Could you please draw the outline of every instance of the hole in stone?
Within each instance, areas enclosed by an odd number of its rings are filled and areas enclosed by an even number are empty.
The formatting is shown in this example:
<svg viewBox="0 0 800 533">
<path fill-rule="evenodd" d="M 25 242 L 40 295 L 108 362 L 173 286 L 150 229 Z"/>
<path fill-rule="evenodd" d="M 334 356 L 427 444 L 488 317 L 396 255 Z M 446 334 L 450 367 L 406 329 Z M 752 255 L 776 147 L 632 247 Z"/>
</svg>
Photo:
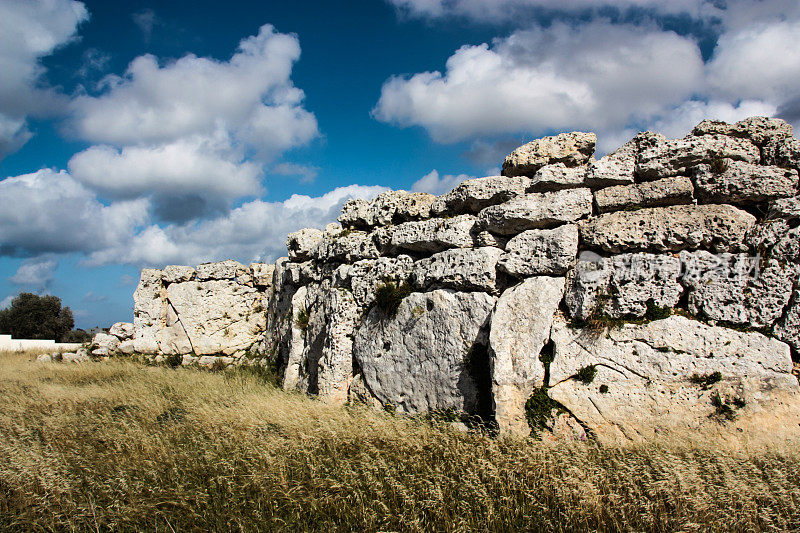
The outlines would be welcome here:
<svg viewBox="0 0 800 533">
<path fill-rule="evenodd" d="M 387 341 L 385 342 L 384 343 L 383 348 L 386 352 L 387 351 L 391 349 L 391 343 Z"/>
<path fill-rule="evenodd" d="M 432 300 L 430 299 L 428 299 L 426 305 L 428 311 L 432 311 L 434 307 L 434 304 Z"/>
</svg>

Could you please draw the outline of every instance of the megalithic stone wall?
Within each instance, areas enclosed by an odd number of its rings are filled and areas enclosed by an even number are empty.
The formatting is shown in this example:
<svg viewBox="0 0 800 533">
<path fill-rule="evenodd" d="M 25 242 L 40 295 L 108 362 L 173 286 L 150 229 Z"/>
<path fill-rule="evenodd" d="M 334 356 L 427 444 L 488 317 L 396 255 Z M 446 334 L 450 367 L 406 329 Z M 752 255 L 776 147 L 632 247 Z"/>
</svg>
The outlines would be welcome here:
<svg viewBox="0 0 800 533">
<path fill-rule="evenodd" d="M 337 225 L 297 231 L 287 237 L 288 256 L 271 265 L 244 266 L 234 262 L 144 271 L 135 298 L 134 334 L 125 351 L 188 355 L 186 363 L 201 355 L 256 360 L 279 369 L 285 389 L 305 391 L 331 403 L 358 401 L 408 414 L 435 412 L 494 423 L 501 432 L 637 440 L 677 427 L 693 429 L 750 430 L 768 424 L 798 428 L 800 389 L 791 358 L 800 348 L 800 200 L 797 195 L 800 146 L 789 125 L 780 120 L 755 117 L 733 124 L 705 120 L 681 140 L 645 131 L 608 156 L 594 160 L 595 134 L 575 132 L 537 140 L 516 149 L 503 163 L 503 175 L 467 180 L 443 196 L 397 191 L 382 194 L 372 201 L 352 200 L 345 205 Z"/>
</svg>

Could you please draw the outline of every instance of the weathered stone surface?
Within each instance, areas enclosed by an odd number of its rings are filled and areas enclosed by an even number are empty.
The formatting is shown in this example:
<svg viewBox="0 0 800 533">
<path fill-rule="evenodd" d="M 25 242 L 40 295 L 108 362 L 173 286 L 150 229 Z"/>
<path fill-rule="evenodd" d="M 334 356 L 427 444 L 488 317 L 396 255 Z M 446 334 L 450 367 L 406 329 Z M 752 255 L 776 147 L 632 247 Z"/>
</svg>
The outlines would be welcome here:
<svg viewBox="0 0 800 533">
<path fill-rule="evenodd" d="M 319 244 L 313 253 L 313 258 L 320 262 L 346 262 L 350 263 L 363 259 L 377 258 L 380 254 L 372 238 L 371 234 L 361 231 L 351 230 L 347 230 L 336 237 L 325 237 Z"/>
<path fill-rule="evenodd" d="M 505 249 L 509 237 L 496 235 L 484 230 L 476 232 L 474 239 L 476 247 L 483 247 L 490 246 Z"/>
<path fill-rule="evenodd" d="M 636 139 L 634 139 L 610 154 L 598 160 L 590 160 L 587 169 L 585 179 L 585 185 L 594 189 L 611 186 L 632 184 L 634 180 L 637 144 Z"/>
<path fill-rule="evenodd" d="M 588 247 L 614 253 L 630 251 L 652 251 L 659 252 L 701 248 L 719 251 L 736 251 L 742 249 L 746 233 L 755 224 L 755 217 L 746 212 L 729 205 L 680 205 L 666 207 L 648 208 L 632 211 L 608 213 L 579 223 L 582 242 Z"/>
<path fill-rule="evenodd" d="M 747 404 L 740 408 L 731 403 L 740 424 L 754 421 L 769 424 L 774 409 L 784 407 L 787 401 L 796 402 L 800 388 L 796 379 L 790 374 L 792 365 L 788 345 L 757 333 L 743 333 L 721 327 L 713 327 L 678 315 L 642 325 L 628 324 L 599 335 L 571 328 L 557 318 L 550 333 L 555 346 L 554 360 L 550 366 L 550 388 L 547 393 L 572 413 L 602 441 L 641 440 L 675 428 L 694 430 L 710 426 L 719 427 L 710 397 L 717 392 L 726 402 L 738 397 Z M 707 376 L 719 371 L 722 379 L 707 390 L 691 381 L 692 375 Z M 589 384 L 576 379 L 577 372 L 589 366 L 595 367 L 596 375 Z"/>
<path fill-rule="evenodd" d="M 249 267 L 254 284 L 259 287 L 266 288 L 273 286 L 273 280 L 275 269 L 275 264 L 259 263 L 250 263 Z"/>
<path fill-rule="evenodd" d="M 784 139 L 793 135 L 793 129 L 791 125 L 780 119 L 755 116 L 744 119 L 734 124 L 729 124 L 723 121 L 709 120 L 704 120 L 693 129 L 692 134 L 696 136 L 707 135 L 722 135 L 748 139 L 758 146 L 763 146 L 773 139 Z"/>
<path fill-rule="evenodd" d="M 347 400 L 349 387 L 353 376 L 352 358 L 353 348 L 353 339 L 358 311 L 358 307 L 350 291 L 342 288 L 333 288 L 327 280 L 320 284 L 310 286 L 306 296 L 305 307 L 308 317 L 304 333 L 305 339 L 299 374 L 299 388 L 307 393 L 317 394 L 320 399 L 333 404 L 344 404 Z"/>
<path fill-rule="evenodd" d="M 594 133 L 572 132 L 535 140 L 516 149 L 504 160 L 502 172 L 504 176 L 532 176 L 543 166 L 556 163 L 563 163 L 567 166 L 572 167 L 585 164 L 593 154 L 597 138 Z"/>
<path fill-rule="evenodd" d="M 407 222 L 396 226 L 391 236 L 391 246 L 398 249 L 424 253 L 435 253 L 451 248 L 471 248 L 474 244 L 473 231 L 477 218 L 471 215 L 460 215 L 455 217 L 447 219 L 439 218 L 413 222 Z"/>
<path fill-rule="evenodd" d="M 486 324 L 495 301 L 494 297 L 481 293 L 459 293 L 443 290 L 436 290 L 428 293 L 413 293 L 403 300 L 394 317 L 387 317 L 380 308 L 373 308 L 356 334 L 353 354 L 362 370 L 368 389 L 385 405 L 393 405 L 399 412 L 406 413 L 452 410 L 474 414 L 478 408 L 479 396 L 476 384 L 476 376 L 469 371 L 477 361 L 471 360 L 485 348 L 486 340 Z"/>
<path fill-rule="evenodd" d="M 713 254 L 703 251 L 692 252 L 681 252 L 681 258 L 685 271 L 682 281 L 689 289 L 688 310 L 699 316 L 712 320 L 758 328 L 772 325 L 780 317 L 791 296 L 793 279 L 796 273 L 787 266 L 782 266 L 778 260 L 767 260 L 762 269 L 761 259 L 747 254 Z"/>
<path fill-rule="evenodd" d="M 169 265 L 164 268 L 162 278 L 165 283 L 172 283 L 188 281 L 192 280 L 195 275 L 195 269 L 189 266 L 175 265 Z"/>
<path fill-rule="evenodd" d="M 779 320 L 774 329 L 774 336 L 790 345 L 796 353 L 800 353 L 800 288 L 795 288 L 790 302 L 784 312 L 783 317 Z"/>
<path fill-rule="evenodd" d="M 656 255 L 643 253 L 615 255 L 606 259 L 592 254 L 583 254 L 568 280 L 565 296 L 565 301 L 570 317 L 579 320 L 587 320 L 591 317 L 603 314 L 613 318 L 645 316 L 649 305 L 672 308 L 677 305 L 684 290 L 679 281 L 681 274 L 681 261 L 672 255 Z"/>
<path fill-rule="evenodd" d="M 708 203 L 714 203 L 751 204 L 794 196 L 797 192 L 798 180 L 798 174 L 796 170 L 782 168 L 774 166 L 764 166 L 737 161 L 723 160 L 716 169 L 706 163 L 695 168 L 694 175 L 694 182 L 698 199 Z"/>
<path fill-rule="evenodd" d="M 53 356 L 53 355 L 48 353 L 46 354 L 41 354 L 37 356 L 36 362 L 43 363 L 51 363 L 56 361 Z"/>
<path fill-rule="evenodd" d="M 124 340 L 131 339 L 134 334 L 134 326 L 132 323 L 122 322 L 114 323 L 109 330 L 109 334 L 114 336 L 121 341 Z"/>
<path fill-rule="evenodd" d="M 586 187 L 585 182 L 587 171 L 587 167 L 583 166 L 572 167 L 568 167 L 562 163 L 558 163 L 551 165 L 547 165 L 539 169 L 534 176 L 529 187 L 528 192 L 548 192 L 567 189 Z"/>
<path fill-rule="evenodd" d="M 551 277 L 532 277 L 505 291 L 499 299 L 492 314 L 489 338 L 493 401 L 496 421 L 501 432 L 526 435 L 530 432 L 525 413 L 525 404 L 535 388 L 541 387 L 545 376 L 544 365 L 540 360 L 540 353 L 550 338 L 551 325 L 564 292 L 564 279 Z"/>
<path fill-rule="evenodd" d="M 184 332 L 190 342 L 189 350 L 182 351 L 186 347 L 177 347 L 175 353 L 187 353 L 191 351 L 198 355 L 231 354 L 239 350 L 246 350 L 259 340 L 264 331 L 266 317 L 262 296 L 256 289 L 240 285 L 230 280 L 215 280 L 203 282 L 196 281 L 169 285 L 166 290 L 167 300 L 170 311 L 175 313 L 176 330 Z"/>
<path fill-rule="evenodd" d="M 309 311 L 307 307 L 308 286 L 303 286 L 298 288 L 291 298 L 289 308 L 290 313 L 286 335 L 287 352 L 286 357 L 287 362 L 283 378 L 283 389 L 288 391 L 299 388 L 301 381 L 301 372 L 303 365 L 303 356 L 305 348 L 305 340 L 309 319 Z"/>
<path fill-rule="evenodd" d="M 239 262 L 230 259 L 225 261 L 201 264 L 196 266 L 196 277 L 198 281 L 219 280 L 234 280 L 241 276 L 245 275 L 249 276 L 249 272 L 247 268 Z"/>
<path fill-rule="evenodd" d="M 800 218 L 800 196 L 796 196 L 789 198 L 781 198 L 770 203 L 767 219 L 783 218 L 788 219 L 796 219 Z"/>
<path fill-rule="evenodd" d="M 529 229 L 544 229 L 554 227 L 562 224 L 576 221 L 592 213 L 592 195 L 590 189 L 583 188 L 544 193 L 529 194 L 515 199 L 503 204 L 488 207 L 479 212 L 479 220 L 483 228 L 495 233 L 506 235 L 513 235 Z"/>
<path fill-rule="evenodd" d="M 800 171 L 800 140 L 792 137 L 787 139 L 774 139 L 764 146 L 763 151 L 762 162 L 767 165 L 773 165 L 785 168 L 791 168 Z"/>
<path fill-rule="evenodd" d="M 375 300 L 375 289 L 387 279 L 402 282 L 409 278 L 414 264 L 412 258 L 406 255 L 401 255 L 396 258 L 381 257 L 376 260 L 370 260 L 360 261 L 352 265 L 350 276 L 350 284 L 355 301 L 363 308 L 368 308 Z"/>
<path fill-rule="evenodd" d="M 530 178 L 522 177 L 491 176 L 468 180 L 464 181 L 449 192 L 442 196 L 437 198 L 432 207 L 432 213 L 439 215 L 446 214 L 477 213 L 486 207 L 502 203 L 525 194 L 531 183 Z"/>
<path fill-rule="evenodd" d="M 313 253 L 322 242 L 324 234 L 321 230 L 314 228 L 304 228 L 287 236 L 287 247 L 290 260 L 297 262 L 305 261 L 311 258 Z"/>
<path fill-rule="evenodd" d="M 135 345 L 133 340 L 125 340 L 121 341 L 117 348 L 117 352 L 126 355 L 130 355 L 136 352 Z"/>
<path fill-rule="evenodd" d="M 166 304 L 162 294 L 162 271 L 155 269 L 142 269 L 140 281 L 133 295 L 134 303 L 134 343 L 136 352 L 150 354 L 158 352 L 158 338 L 160 330 L 163 326 L 166 319 Z"/>
<path fill-rule="evenodd" d="M 421 290 L 427 290 L 433 287 L 443 287 L 466 291 L 479 291 L 494 292 L 496 288 L 496 265 L 503 251 L 493 247 L 485 247 L 473 249 L 453 249 L 438 253 L 430 257 L 416 262 L 413 268 L 411 277 L 413 285 Z"/>
<path fill-rule="evenodd" d="M 522 233 L 509 240 L 505 248 L 506 252 L 500 257 L 498 268 L 513 276 L 520 277 L 525 277 L 537 275 L 562 275 L 574 265 L 578 250 L 578 234 L 577 225 L 569 224 L 554 229 L 546 230 L 529 230 Z"/>
<path fill-rule="evenodd" d="M 427 193 L 412 193 L 405 191 L 389 191 L 378 195 L 371 203 L 360 199 L 350 200 L 343 206 L 342 213 L 338 219 L 341 224 L 346 227 L 366 228 L 429 218 L 431 207 L 436 197 Z"/>
<path fill-rule="evenodd" d="M 693 199 L 693 186 L 691 180 L 686 177 L 674 177 L 630 185 L 609 187 L 595 192 L 595 202 L 600 213 L 623 210 L 629 208 L 653 207 L 686 204 L 691 204 Z"/>
<path fill-rule="evenodd" d="M 84 353 L 63 353 L 62 356 L 61 361 L 65 363 L 82 363 L 91 362 L 91 357 Z"/>
<path fill-rule="evenodd" d="M 701 136 L 689 136 L 685 138 L 660 142 L 653 146 L 640 151 L 637 159 L 636 174 L 644 180 L 654 180 L 677 175 L 688 175 L 693 167 L 702 164 L 707 164 L 718 159 L 728 159 L 747 162 L 755 164 L 759 163 L 761 156 L 759 148 L 749 140 L 719 135 L 705 135 Z"/>
</svg>

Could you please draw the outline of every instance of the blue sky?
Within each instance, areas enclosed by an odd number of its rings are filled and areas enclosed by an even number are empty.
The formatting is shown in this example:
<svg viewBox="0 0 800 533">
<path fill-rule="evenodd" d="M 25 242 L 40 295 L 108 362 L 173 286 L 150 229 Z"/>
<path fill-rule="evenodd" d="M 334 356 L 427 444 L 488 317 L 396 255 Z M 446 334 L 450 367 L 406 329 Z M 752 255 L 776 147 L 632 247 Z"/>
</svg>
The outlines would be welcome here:
<svg viewBox="0 0 800 533">
<path fill-rule="evenodd" d="M 782 116 L 797 126 L 800 115 L 800 11 L 797 1 L 611 0 L 382 0 L 281 2 L 0 0 L 0 305 L 21 291 L 57 294 L 75 311 L 79 327 L 90 327 L 132 318 L 132 295 L 140 268 L 226 259 L 271 261 L 283 254 L 286 232 L 332 221 L 347 198 L 373 196 L 388 187 L 443 193 L 463 178 L 495 174 L 506 152 L 534 137 L 575 129 L 597 131 L 599 153 L 608 152 L 645 128 L 680 137 L 704 117 L 733 121 L 754 114 Z"/>
</svg>

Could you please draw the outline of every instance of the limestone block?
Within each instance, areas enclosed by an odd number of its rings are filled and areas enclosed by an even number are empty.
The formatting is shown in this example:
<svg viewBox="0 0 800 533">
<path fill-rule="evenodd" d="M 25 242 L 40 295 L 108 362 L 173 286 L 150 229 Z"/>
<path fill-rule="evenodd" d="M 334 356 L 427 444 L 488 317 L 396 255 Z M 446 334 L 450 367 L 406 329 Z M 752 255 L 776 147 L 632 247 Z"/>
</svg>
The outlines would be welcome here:
<svg viewBox="0 0 800 533">
<path fill-rule="evenodd" d="M 702 248 L 722 252 L 744 249 L 744 237 L 755 223 L 755 217 L 746 212 L 729 205 L 678 205 L 608 213 L 578 223 L 582 241 L 588 247 L 614 253 L 637 251 L 663 252 Z"/>
<path fill-rule="evenodd" d="M 275 268 L 275 264 L 259 263 L 250 263 L 249 267 L 254 283 L 257 287 L 266 288 L 272 287 Z"/>
<path fill-rule="evenodd" d="M 239 262 L 230 259 L 224 261 L 200 264 L 196 268 L 196 277 L 198 281 L 219 280 L 235 280 L 240 276 L 244 275 L 249 276 L 249 272 L 247 268 Z"/>
<path fill-rule="evenodd" d="M 375 289 L 386 280 L 391 280 L 401 282 L 407 280 L 411 273 L 414 263 L 412 258 L 406 255 L 401 255 L 396 258 L 382 257 L 375 260 L 365 260 L 354 263 L 350 272 L 350 284 L 355 301 L 363 308 L 367 308 L 375 301 Z"/>
<path fill-rule="evenodd" d="M 718 135 L 689 136 L 681 139 L 663 141 L 653 146 L 640 151 L 637 158 L 636 173 L 641 179 L 650 181 L 672 176 L 683 175 L 689 175 L 692 168 L 702 164 L 709 164 L 718 159 L 728 159 L 756 164 L 760 162 L 761 156 L 759 148 L 749 140 L 736 138 Z"/>
<path fill-rule="evenodd" d="M 343 206 L 342 213 L 338 219 L 343 226 L 363 229 L 414 220 L 421 220 L 429 217 L 431 206 L 434 202 L 436 197 L 427 193 L 412 193 L 405 191 L 389 191 L 379 195 L 371 202 L 359 199 L 349 201 Z"/>
<path fill-rule="evenodd" d="M 707 135 L 721 135 L 748 139 L 761 148 L 774 139 L 782 139 L 791 138 L 793 134 L 793 127 L 782 119 L 753 116 L 733 124 L 728 124 L 722 121 L 710 120 L 704 120 L 693 129 L 692 134 L 696 136 Z"/>
<path fill-rule="evenodd" d="M 586 171 L 585 184 L 593 189 L 612 186 L 633 184 L 634 180 L 634 175 L 637 145 L 636 138 L 613 152 L 598 160 L 590 160 Z"/>
<path fill-rule="evenodd" d="M 422 221 L 408 222 L 396 226 L 391 236 L 391 246 L 396 249 L 407 250 L 423 253 L 435 253 L 451 248 L 471 248 L 474 244 L 473 231 L 477 218 L 471 215 L 460 215 L 452 218 L 436 218 Z"/>
<path fill-rule="evenodd" d="M 515 199 L 503 204 L 487 207 L 480 212 L 478 217 L 483 228 L 489 231 L 503 235 L 513 235 L 529 229 L 545 229 L 576 221 L 591 214 L 593 197 L 589 188 L 583 188 L 544 193 L 533 193 Z"/>
<path fill-rule="evenodd" d="M 433 287 L 441 287 L 464 291 L 479 291 L 494 292 L 496 288 L 496 265 L 503 251 L 493 247 L 486 247 L 473 249 L 453 249 L 438 253 L 416 262 L 413 268 L 411 278 L 413 285 L 420 290 L 427 290 Z"/>
<path fill-rule="evenodd" d="M 287 238 L 287 248 L 290 260 L 297 262 L 302 262 L 311 258 L 313 253 L 323 240 L 324 233 L 320 230 L 315 228 L 305 228 L 289 234 Z"/>
<path fill-rule="evenodd" d="M 444 290 L 437 290 L 427 293 L 412 293 L 403 300 L 394 317 L 387 317 L 382 309 L 374 307 L 356 333 L 353 354 L 361 369 L 368 388 L 382 404 L 394 406 L 401 413 L 418 413 L 449 410 L 466 413 L 475 413 L 479 402 L 476 377 L 471 370 L 478 355 L 485 350 L 487 321 L 496 299 L 484 293 L 460 293 Z"/>
<path fill-rule="evenodd" d="M 162 271 L 155 269 L 142 269 L 140 281 L 133 295 L 134 303 L 134 339 L 135 351 L 139 353 L 152 354 L 158 352 L 158 335 L 165 322 L 167 309 L 166 302 L 162 293 Z"/>
<path fill-rule="evenodd" d="M 162 279 L 166 284 L 187 281 L 193 279 L 195 275 L 195 269 L 189 266 L 175 265 L 169 265 L 164 268 Z"/>
<path fill-rule="evenodd" d="M 622 186 L 609 187 L 595 192 L 595 202 L 600 213 L 623 210 L 629 208 L 653 207 L 686 204 L 691 204 L 693 199 L 693 186 L 691 180 L 685 177 L 672 177 L 644 183 Z"/>
<path fill-rule="evenodd" d="M 380 253 L 377 248 L 372 238 L 371 234 L 361 231 L 353 230 L 347 230 L 337 236 L 323 238 L 315 250 L 312 255 L 315 260 L 323 263 L 338 262 L 346 262 L 351 263 L 363 259 L 373 259 L 379 257 Z"/>
<path fill-rule="evenodd" d="M 557 228 L 546 230 L 528 230 L 514 237 L 506 244 L 505 251 L 498 263 L 498 268 L 513 276 L 524 277 L 539 275 L 563 275 L 574 265 L 578 250 L 578 234 L 577 225 L 569 224 Z"/>
<path fill-rule="evenodd" d="M 782 314 L 791 297 L 794 272 L 789 265 L 782 265 L 779 261 L 772 259 L 760 264 L 762 259 L 746 254 L 713 254 L 703 251 L 692 252 L 681 252 L 681 259 L 685 266 L 685 274 L 682 281 L 689 289 L 689 312 L 708 319 L 759 328 L 772 325 Z"/>
<path fill-rule="evenodd" d="M 740 205 L 753 204 L 783 198 L 792 197 L 797 193 L 798 179 L 798 172 L 793 169 L 786 169 L 774 166 L 764 166 L 737 161 L 724 160 L 716 167 L 705 164 L 696 167 L 694 173 L 694 182 L 698 198 L 702 201 L 708 203 L 730 203 Z"/>
<path fill-rule="evenodd" d="M 562 405 L 604 442 L 650 439 L 674 429 L 693 431 L 706 428 L 716 430 L 720 427 L 711 398 L 714 393 L 730 403 L 738 424 L 751 423 L 751 427 L 776 427 L 782 423 L 797 427 L 796 409 L 791 419 L 776 419 L 774 415 L 792 401 L 790 412 L 798 406 L 797 400 L 800 387 L 791 373 L 792 364 L 788 345 L 757 333 L 744 333 L 721 327 L 715 327 L 680 316 L 671 317 L 641 325 L 628 324 L 599 335 L 571 328 L 558 318 L 553 324 L 551 336 L 555 346 L 554 358 L 550 368 L 549 396 Z M 720 372 L 720 382 L 704 387 L 691 381 L 693 376 L 708 376 Z M 597 372 L 588 384 L 577 379 L 578 372 L 590 366 Z M 732 403 L 733 398 L 745 402 L 740 407 Z"/>
<path fill-rule="evenodd" d="M 134 326 L 132 323 L 122 322 L 114 323 L 109 330 L 109 334 L 114 336 L 121 341 L 133 338 L 134 332 Z"/>
<path fill-rule="evenodd" d="M 505 291 L 500 297 L 492 314 L 489 338 L 493 402 L 496 421 L 501 432 L 527 435 L 530 431 L 525 414 L 525 404 L 535 388 L 541 387 L 545 376 L 544 365 L 540 359 L 541 350 L 550 339 L 550 329 L 564 292 L 564 279 L 551 277 L 532 277 Z"/>
<path fill-rule="evenodd" d="M 522 177 L 491 176 L 468 180 L 464 181 L 449 192 L 434 201 L 431 212 L 437 215 L 448 214 L 477 213 L 486 207 L 506 202 L 514 198 L 524 195 L 531 183 L 530 178 Z"/>
<path fill-rule="evenodd" d="M 595 133 L 571 132 L 535 140 L 520 147 L 513 151 L 504 161 L 502 175 L 507 176 L 533 176 L 539 169 L 548 164 L 563 163 L 569 167 L 586 164 L 594 152 L 596 141 Z"/>
<path fill-rule="evenodd" d="M 531 182 L 528 192 L 548 192 L 560 190 L 586 187 L 585 180 L 587 172 L 587 166 L 568 167 L 563 163 L 550 164 L 539 169 L 535 174 Z"/>
</svg>

